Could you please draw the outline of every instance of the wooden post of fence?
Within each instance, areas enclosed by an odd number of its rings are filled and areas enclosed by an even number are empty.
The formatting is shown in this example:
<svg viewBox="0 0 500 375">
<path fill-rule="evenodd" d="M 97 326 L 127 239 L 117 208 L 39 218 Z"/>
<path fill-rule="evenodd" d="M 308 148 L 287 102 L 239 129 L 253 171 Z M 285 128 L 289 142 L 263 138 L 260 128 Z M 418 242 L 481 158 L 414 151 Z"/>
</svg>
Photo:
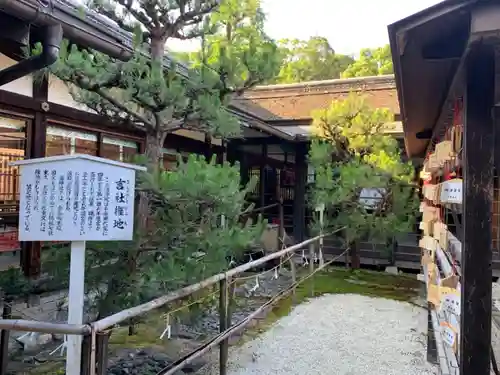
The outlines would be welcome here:
<svg viewBox="0 0 500 375">
<path fill-rule="evenodd" d="M 107 331 L 105 332 L 98 332 L 96 335 L 96 350 L 97 370 L 96 375 L 106 375 L 108 367 L 108 352 L 109 340 L 111 333 Z"/>
<path fill-rule="evenodd" d="M 5 375 L 7 372 L 8 359 L 9 355 L 8 350 L 10 331 L 5 329 L 1 330 L 0 337 L 0 374 Z M 10 319 L 11 317 L 12 309 L 11 305 L 12 301 L 11 299 L 4 300 L 2 316 L 3 319 Z"/>
<path fill-rule="evenodd" d="M 227 279 L 224 279 L 219 282 L 219 307 L 220 329 L 221 333 L 226 331 L 228 327 L 228 288 Z M 229 346 L 229 339 L 227 338 L 220 343 L 219 348 L 219 368 L 220 366 L 219 375 L 226 375 L 227 371 L 227 365 Z"/>
<path fill-rule="evenodd" d="M 233 279 L 229 278 L 226 280 L 229 286 L 228 287 L 228 299 L 227 306 L 226 323 L 226 327 L 228 328 L 232 327 L 232 312 L 233 304 L 235 299 L 236 279 L 232 280 Z"/>
<path fill-rule="evenodd" d="M 396 237 L 393 237 L 391 243 L 391 266 L 395 266 L 396 264 L 396 255 L 398 248 L 398 243 Z"/>
<path fill-rule="evenodd" d="M 92 365 L 96 365 L 91 363 L 91 356 L 92 344 L 91 335 L 86 335 L 88 336 L 84 336 L 82 341 L 81 372 L 80 370 L 81 375 L 90 375 L 91 373 L 90 369 Z"/>
<path fill-rule="evenodd" d="M 309 271 L 311 275 L 314 271 L 314 243 L 310 243 L 312 244 L 309 244 Z M 314 297 L 314 277 L 312 277 L 310 278 L 311 292 L 311 297 Z"/>
</svg>

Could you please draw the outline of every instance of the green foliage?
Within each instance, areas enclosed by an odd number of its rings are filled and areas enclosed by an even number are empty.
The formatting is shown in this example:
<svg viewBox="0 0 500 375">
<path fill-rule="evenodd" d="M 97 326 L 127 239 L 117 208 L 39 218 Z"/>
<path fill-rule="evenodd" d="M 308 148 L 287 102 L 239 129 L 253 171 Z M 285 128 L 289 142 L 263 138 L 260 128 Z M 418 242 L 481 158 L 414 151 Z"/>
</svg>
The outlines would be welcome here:
<svg viewBox="0 0 500 375">
<path fill-rule="evenodd" d="M 229 97 L 274 75 L 278 65 L 275 44 L 263 33 L 263 17 L 258 0 L 234 1 L 200 0 L 176 1 L 154 0 L 132 3 L 119 0 L 91 0 L 89 7 L 116 22 L 122 29 L 134 33 L 134 50 L 129 60 L 123 61 L 108 56 L 98 51 L 81 48 L 67 42 L 63 43 L 58 61 L 49 68 L 50 72 L 68 84 L 75 99 L 124 127 L 145 129 L 148 135 L 146 142 L 146 154 L 153 163 L 160 159 L 162 146 L 167 134 L 180 129 L 196 130 L 224 138 L 236 135 L 240 132 L 239 122 L 225 108 Z M 167 54 L 165 45 L 171 38 L 184 39 L 204 38 L 203 57 L 188 71 L 187 78 L 178 74 L 180 67 L 174 63 L 165 68 L 164 63 Z M 40 53 L 40 46 L 33 52 Z"/>
<path fill-rule="evenodd" d="M 343 79 L 344 78 L 382 75 L 394 73 L 390 47 L 387 43 L 385 46 L 373 49 L 367 48 L 361 50 L 359 58 L 350 65 L 342 74 Z"/>
<path fill-rule="evenodd" d="M 0 272 L 0 288 L 3 294 L 3 300 L 9 300 L 16 297 L 27 296 L 31 289 L 31 287 L 28 281 L 24 276 L 19 268 L 10 267 L 6 270 Z"/>
<path fill-rule="evenodd" d="M 253 223 L 240 223 L 240 214 L 245 211 L 245 196 L 257 182 L 253 179 L 245 189 L 240 188 L 239 165 L 216 165 L 214 161 L 208 162 L 202 157 L 191 155 L 186 162 L 180 159 L 174 171 L 159 170 L 139 175 L 139 189 L 149 197 L 150 215 L 144 231 L 136 233 L 134 241 L 126 242 L 90 242 L 87 246 L 87 268 L 86 272 L 87 290 L 96 294 L 96 305 L 101 317 L 144 302 L 164 293 L 196 282 L 227 269 L 229 265 L 228 257 L 240 254 L 261 237 L 264 227 L 263 219 Z M 65 285 L 68 274 L 69 260 L 69 249 L 54 249 L 44 266 Z M 225 216 L 225 227 L 221 226 L 221 215 Z"/>
<path fill-rule="evenodd" d="M 279 49 L 283 62 L 278 75 L 271 83 L 293 83 L 307 81 L 333 79 L 340 78 L 342 72 L 354 61 L 351 57 L 346 55 L 336 54 L 326 38 L 322 37 L 312 37 L 308 40 L 286 39 L 279 41 Z"/>
<path fill-rule="evenodd" d="M 277 47 L 274 41 L 265 34 L 264 27 L 265 16 L 261 10 L 261 0 L 223 0 L 210 18 L 206 28 L 212 32 L 204 34 L 201 50 L 190 54 L 182 53 L 176 53 L 180 61 L 191 62 L 193 67 L 199 70 L 204 77 L 216 75 L 221 83 L 220 91 L 239 94 L 245 90 L 273 78 L 278 73 L 281 62 Z M 231 80 L 219 79 L 226 76 Z"/>
<path fill-rule="evenodd" d="M 258 239 L 263 228 L 262 221 L 245 225 L 239 223 L 239 213 L 244 209 L 246 189 L 241 190 L 238 166 L 217 166 L 192 155 L 186 163 L 180 159 L 176 171 L 158 170 L 166 135 L 180 129 L 189 129 L 224 138 L 238 135 L 240 131 L 239 121 L 225 109 L 230 97 L 272 75 L 276 66 L 275 45 L 263 32 L 263 19 L 259 1 L 207 0 L 170 1 L 164 0 L 133 1 L 113 0 L 90 0 L 90 8 L 106 16 L 134 35 L 134 49 L 126 62 L 64 41 L 59 58 L 48 70 L 69 85 L 74 98 L 122 127 L 135 128 L 146 132 L 146 162 L 151 172 L 140 177 L 135 241 L 119 243 L 92 243 L 88 245 L 87 290 L 95 292 L 98 311 L 101 316 L 135 305 L 167 291 L 189 284 L 225 269 L 228 264 L 226 257 L 241 252 Z M 165 45 L 171 38 L 184 40 L 201 37 L 205 42 L 196 63 L 187 68 L 170 61 Z M 54 249 L 45 264 L 64 286 L 67 281 L 69 251 L 64 249 Z M 222 215 L 227 225 L 221 227 Z M 42 52 L 39 45 L 34 53 Z"/>
<path fill-rule="evenodd" d="M 362 97 L 353 94 L 345 100 L 333 102 L 329 108 L 313 113 L 313 124 L 316 135 L 310 148 L 309 161 L 315 170 L 316 180 L 311 192 L 310 202 L 313 207 L 325 204 L 329 217 L 325 231 L 345 226 L 345 239 L 349 242 L 361 239 L 367 235 L 373 240 L 379 239 L 384 241 L 398 234 L 409 232 L 413 223 L 413 215 L 417 203 L 416 190 L 413 184 L 414 169 L 410 163 L 404 163 L 401 159 L 401 152 L 395 139 L 383 133 L 391 119 L 391 115 L 387 110 L 370 108 Z M 360 200 L 362 189 L 377 189 L 380 199 L 374 202 L 372 207 L 363 204 Z"/>
</svg>

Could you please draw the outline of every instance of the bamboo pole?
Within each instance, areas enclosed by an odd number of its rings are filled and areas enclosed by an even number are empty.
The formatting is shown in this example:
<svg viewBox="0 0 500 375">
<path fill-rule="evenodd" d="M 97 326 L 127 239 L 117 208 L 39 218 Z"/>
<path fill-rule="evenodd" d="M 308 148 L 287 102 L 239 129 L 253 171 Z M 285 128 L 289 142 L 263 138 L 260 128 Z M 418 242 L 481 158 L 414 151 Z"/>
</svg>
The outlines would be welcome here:
<svg viewBox="0 0 500 375">
<path fill-rule="evenodd" d="M 188 296 L 204 288 L 212 286 L 224 279 L 235 276 L 292 252 L 299 250 L 318 240 L 322 236 L 317 236 L 277 252 L 269 254 L 261 258 L 237 267 L 223 273 L 218 274 L 197 283 L 175 291 L 146 303 L 127 309 L 92 323 L 92 325 L 97 333 L 129 319 L 143 314 L 167 304 Z M 327 235 L 330 235 L 345 228 L 341 228 Z M 2 328 L 1 321 L 0 328 Z"/>
<path fill-rule="evenodd" d="M 53 333 L 58 334 L 84 335 L 90 333 L 90 326 L 86 325 L 82 325 L 62 324 L 27 320 L 17 319 L 13 320 L 9 319 L 0 319 L 0 329 L 5 330 L 11 330 L 27 332 Z"/>
<path fill-rule="evenodd" d="M 298 285 L 310 278 L 316 273 L 325 268 L 343 255 L 343 252 L 342 254 L 323 264 L 323 266 L 318 267 L 313 273 L 309 274 L 297 281 L 286 289 L 280 292 L 245 318 L 239 323 L 220 334 L 202 346 L 178 361 L 177 361 L 175 365 L 167 370 L 158 372 L 158 375 L 174 375 L 176 372 L 181 370 L 198 358 L 211 350 L 223 341 L 246 327 L 249 323 L 266 309 L 285 297 Z"/>
</svg>

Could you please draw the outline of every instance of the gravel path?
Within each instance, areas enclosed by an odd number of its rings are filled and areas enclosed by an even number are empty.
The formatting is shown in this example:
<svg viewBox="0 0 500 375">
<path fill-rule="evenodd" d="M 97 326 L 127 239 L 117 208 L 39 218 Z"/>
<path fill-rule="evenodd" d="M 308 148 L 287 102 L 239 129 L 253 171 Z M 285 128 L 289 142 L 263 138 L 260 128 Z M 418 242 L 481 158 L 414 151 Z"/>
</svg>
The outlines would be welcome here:
<svg viewBox="0 0 500 375">
<path fill-rule="evenodd" d="M 354 295 L 326 295 L 303 304 L 295 308 L 288 316 L 283 318 L 264 334 L 236 349 L 230 354 L 229 375 L 356 375 L 434 375 L 438 371 L 426 362 L 426 311 L 407 303 Z"/>
</svg>

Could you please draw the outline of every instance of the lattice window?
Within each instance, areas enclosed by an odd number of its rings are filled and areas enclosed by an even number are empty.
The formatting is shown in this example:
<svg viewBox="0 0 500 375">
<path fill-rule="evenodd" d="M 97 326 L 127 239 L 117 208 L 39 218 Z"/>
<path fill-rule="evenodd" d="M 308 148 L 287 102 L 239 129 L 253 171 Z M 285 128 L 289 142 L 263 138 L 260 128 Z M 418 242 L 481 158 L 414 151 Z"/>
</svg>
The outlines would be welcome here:
<svg viewBox="0 0 500 375">
<path fill-rule="evenodd" d="M 17 240 L 17 229 L 19 206 L 19 191 L 18 168 L 8 165 L 13 161 L 25 159 L 26 141 L 26 135 L 28 122 L 26 120 L 16 119 L 2 116 L 0 119 L 0 251 L 11 251 L 19 248 L 19 244 Z"/>
</svg>

